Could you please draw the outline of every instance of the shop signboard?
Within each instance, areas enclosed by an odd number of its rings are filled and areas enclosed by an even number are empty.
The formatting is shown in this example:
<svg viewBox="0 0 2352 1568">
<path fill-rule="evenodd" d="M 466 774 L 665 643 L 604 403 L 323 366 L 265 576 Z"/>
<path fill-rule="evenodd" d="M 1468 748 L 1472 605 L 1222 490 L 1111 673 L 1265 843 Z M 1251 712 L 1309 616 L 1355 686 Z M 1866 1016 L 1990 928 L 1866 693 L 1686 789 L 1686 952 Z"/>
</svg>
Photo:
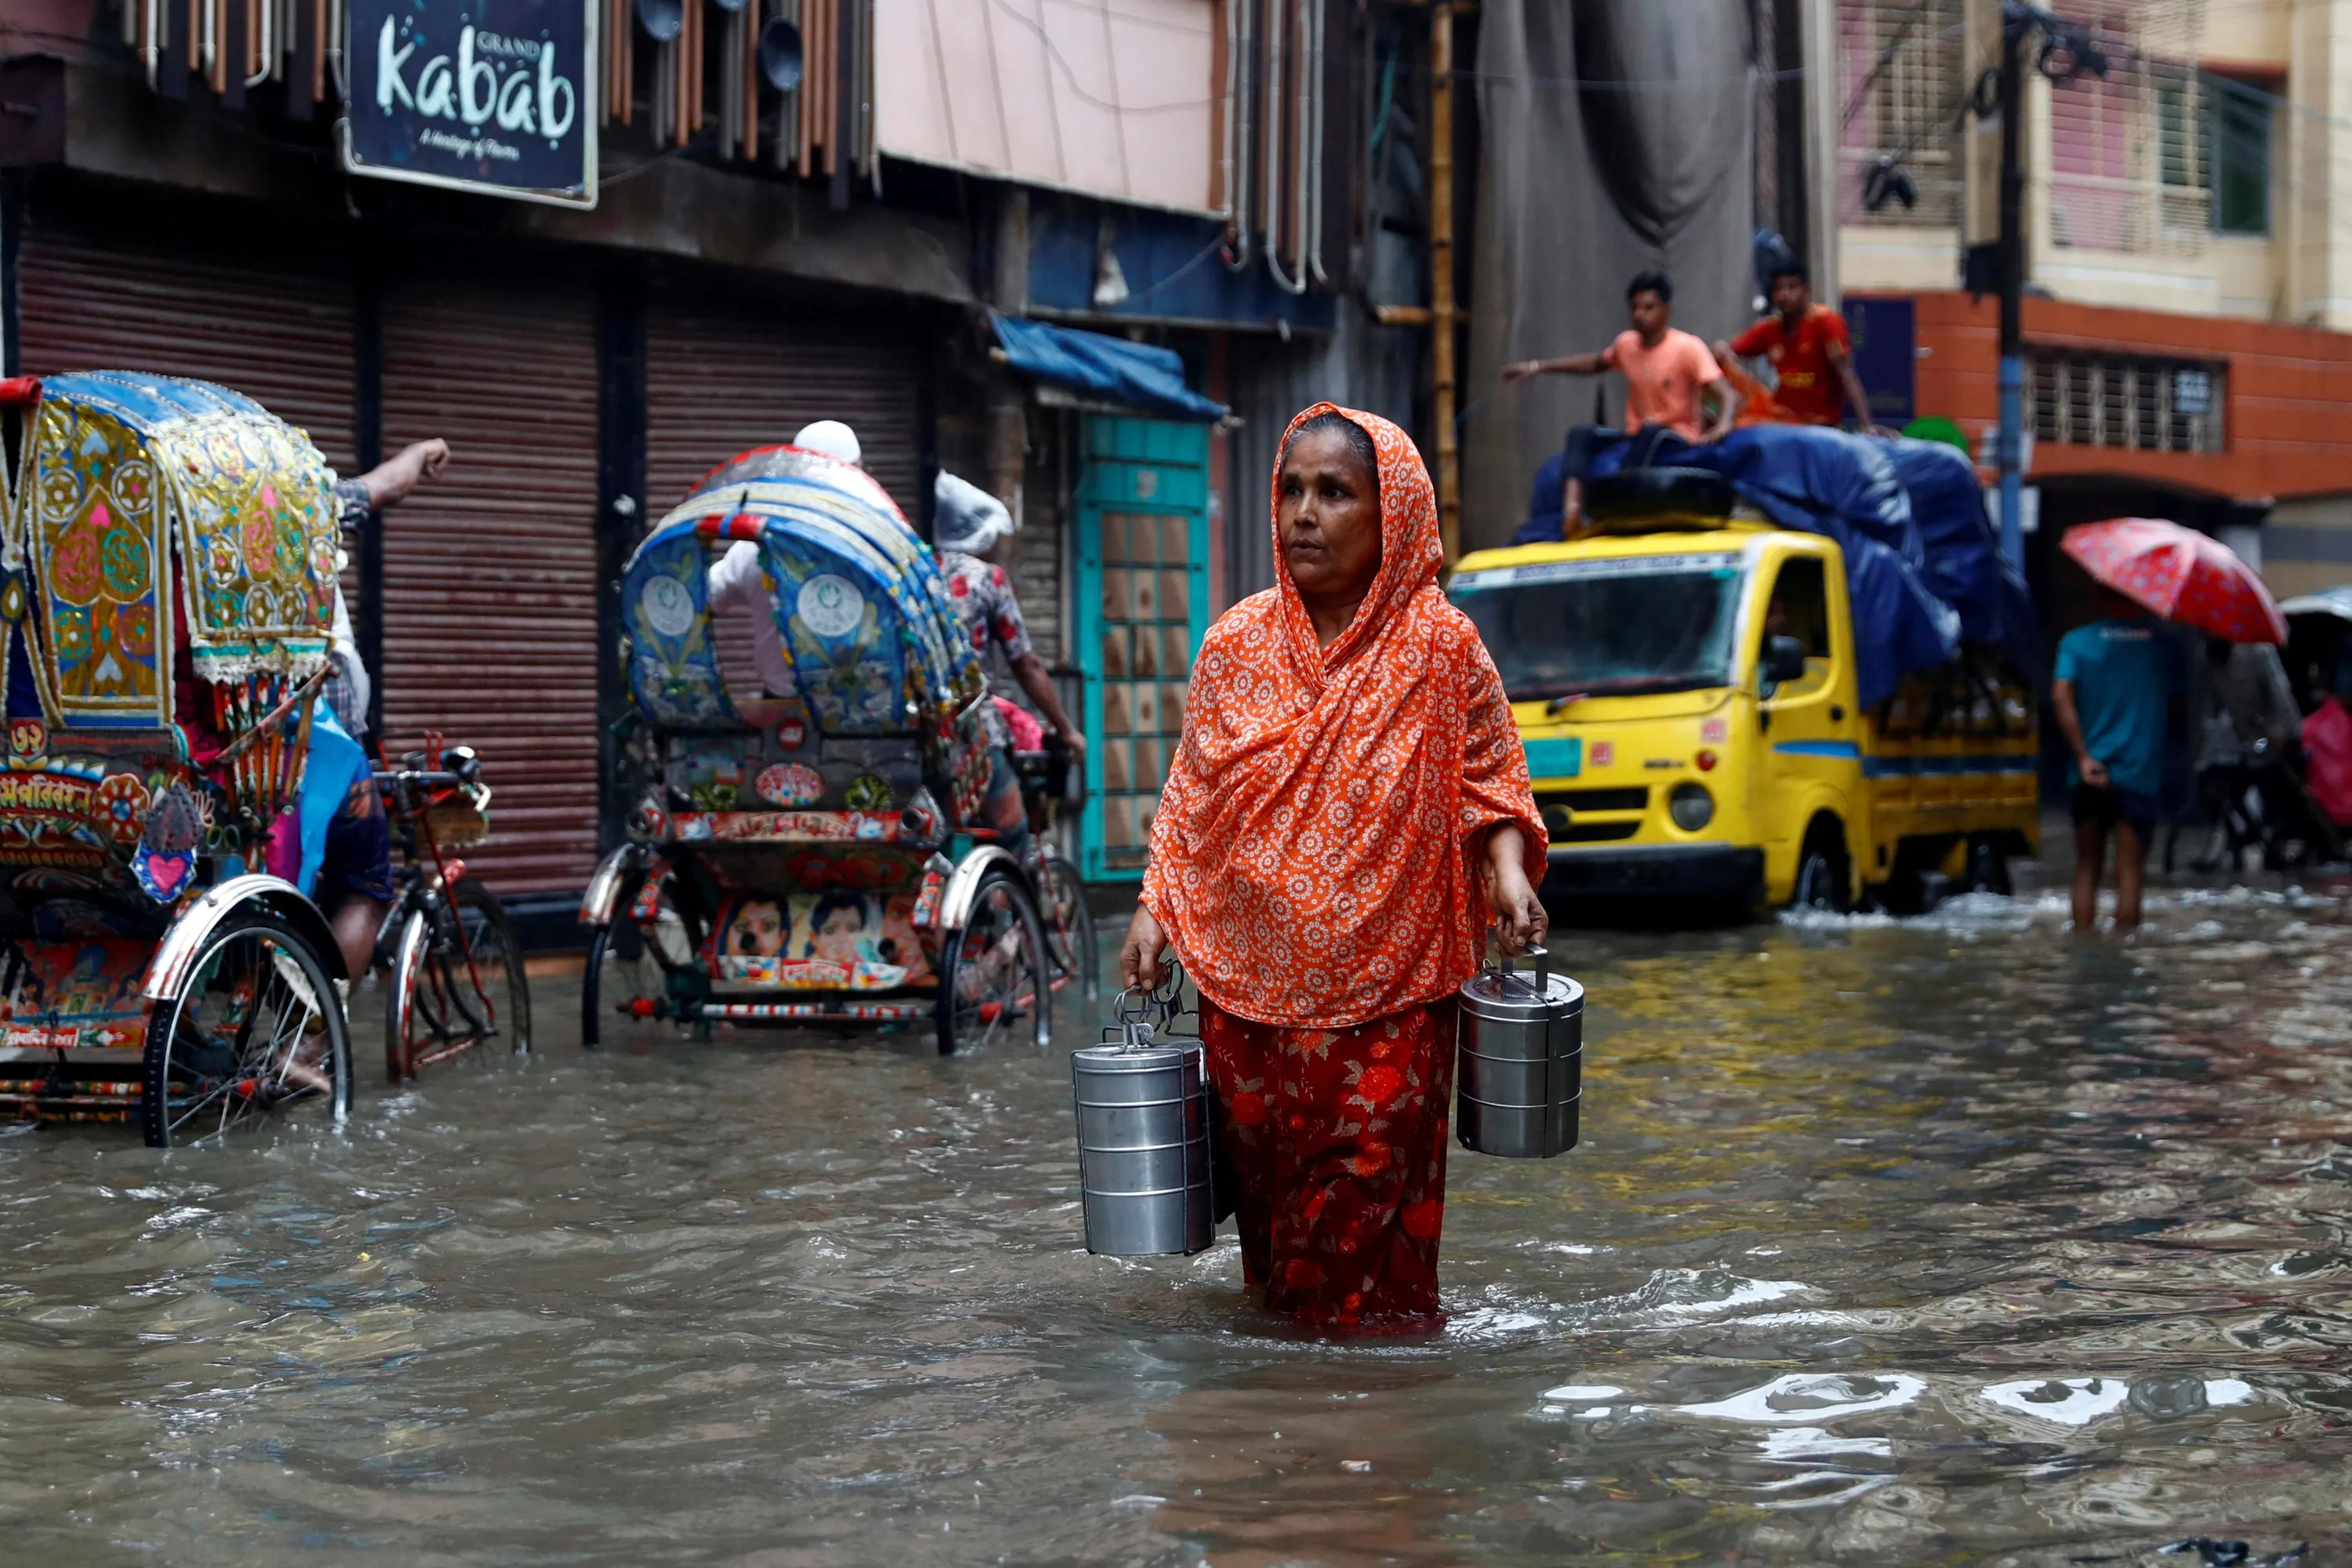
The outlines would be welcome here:
<svg viewBox="0 0 2352 1568">
<path fill-rule="evenodd" d="M 344 165 L 354 174 L 469 190 L 487 195 L 593 208 L 596 200 L 598 119 L 593 96 L 598 40 L 595 0 L 348 0 L 345 58 L 349 73 L 349 110 L 342 148 Z"/>
</svg>

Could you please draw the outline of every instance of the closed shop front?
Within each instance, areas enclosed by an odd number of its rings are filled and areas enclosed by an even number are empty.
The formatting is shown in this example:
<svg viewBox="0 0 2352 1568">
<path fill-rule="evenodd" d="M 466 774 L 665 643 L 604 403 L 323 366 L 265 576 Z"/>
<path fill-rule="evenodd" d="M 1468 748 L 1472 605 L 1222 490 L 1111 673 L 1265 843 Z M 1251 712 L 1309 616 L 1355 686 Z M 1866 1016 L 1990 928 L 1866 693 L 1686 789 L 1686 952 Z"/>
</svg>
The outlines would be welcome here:
<svg viewBox="0 0 2352 1568">
<path fill-rule="evenodd" d="M 728 294 L 676 283 L 656 293 L 646 327 L 648 522 L 665 513 L 707 471 L 743 449 L 788 442 L 805 423 L 830 418 L 846 422 L 858 433 L 865 467 L 887 489 L 911 521 L 919 520 L 920 382 L 912 338 L 905 327 L 886 319 L 849 314 L 837 306 L 751 301 L 735 290 L 729 305 L 710 302 Z"/>
<path fill-rule="evenodd" d="M 493 837 L 465 858 L 502 898 L 569 892 L 583 886 L 597 858 L 598 760 L 596 563 L 598 383 L 592 297 L 583 284 L 518 273 L 497 282 L 393 288 L 382 304 L 383 451 L 438 435 L 454 452 L 446 472 L 383 518 L 382 710 L 387 752 L 414 747 L 428 729 L 478 751 L 493 792 Z"/>
<path fill-rule="evenodd" d="M 138 370 L 211 381 L 245 394 L 307 433 L 340 473 L 349 473 L 354 459 L 353 315 L 348 269 L 333 252 L 301 255 L 280 247 L 196 251 L 165 247 L 157 234 L 111 234 L 35 209 L 22 234 L 18 254 L 19 365 L 26 374 L 106 369 Z"/>
</svg>

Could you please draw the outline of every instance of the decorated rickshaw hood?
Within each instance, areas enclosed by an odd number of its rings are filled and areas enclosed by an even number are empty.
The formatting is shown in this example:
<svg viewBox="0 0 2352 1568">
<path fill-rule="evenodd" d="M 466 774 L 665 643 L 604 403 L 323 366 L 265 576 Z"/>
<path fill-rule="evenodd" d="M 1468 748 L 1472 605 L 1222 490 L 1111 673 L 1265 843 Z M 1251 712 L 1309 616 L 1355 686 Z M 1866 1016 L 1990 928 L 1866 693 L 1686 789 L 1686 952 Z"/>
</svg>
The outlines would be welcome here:
<svg viewBox="0 0 2352 1568">
<path fill-rule="evenodd" d="M 757 542 L 773 597 L 776 623 L 805 700 L 826 732 L 848 734 L 923 730 L 970 704 L 983 689 L 979 666 L 960 627 L 931 555 L 879 485 L 859 468 L 785 446 L 747 453 L 717 468 L 658 523 L 632 556 L 622 584 L 623 621 L 630 641 L 629 677 L 635 705 L 658 723 L 690 725 L 732 719 L 709 634 L 707 571 L 712 537 Z"/>
<path fill-rule="evenodd" d="M 17 612 L 37 608 L 35 666 L 52 714 L 66 724 L 157 727 L 169 723 L 176 611 L 198 676 L 217 683 L 264 672 L 307 677 L 324 661 L 331 623 L 337 536 L 331 468 L 307 437 L 246 396 L 209 384 L 121 371 L 46 377 L 34 411 L 0 556 L 19 590 L 7 597 Z"/>
</svg>

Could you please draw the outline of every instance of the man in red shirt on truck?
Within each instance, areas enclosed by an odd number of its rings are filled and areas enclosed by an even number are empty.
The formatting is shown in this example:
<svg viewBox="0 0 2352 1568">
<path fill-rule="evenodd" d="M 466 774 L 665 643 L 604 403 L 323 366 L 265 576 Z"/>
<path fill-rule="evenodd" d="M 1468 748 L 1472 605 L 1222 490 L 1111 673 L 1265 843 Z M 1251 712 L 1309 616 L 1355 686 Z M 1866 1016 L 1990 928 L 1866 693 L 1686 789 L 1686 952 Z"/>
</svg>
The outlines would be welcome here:
<svg viewBox="0 0 2352 1568">
<path fill-rule="evenodd" d="M 1853 366 L 1847 325 L 1839 312 L 1812 301 L 1808 271 L 1802 263 L 1790 258 L 1775 268 L 1769 283 L 1773 312 L 1717 351 L 1725 358 L 1764 359 L 1779 375 L 1771 400 L 1796 423 L 1836 427 L 1848 405 L 1864 429 L 1873 426 L 1867 397 Z"/>
</svg>

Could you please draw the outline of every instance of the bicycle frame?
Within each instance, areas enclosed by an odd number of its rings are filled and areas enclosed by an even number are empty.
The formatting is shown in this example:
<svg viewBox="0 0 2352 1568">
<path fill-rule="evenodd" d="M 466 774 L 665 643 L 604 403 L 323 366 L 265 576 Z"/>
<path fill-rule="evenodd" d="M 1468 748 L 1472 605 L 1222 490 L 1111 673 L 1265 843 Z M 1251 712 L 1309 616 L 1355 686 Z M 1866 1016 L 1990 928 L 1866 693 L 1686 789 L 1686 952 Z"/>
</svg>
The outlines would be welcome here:
<svg viewBox="0 0 2352 1568">
<path fill-rule="evenodd" d="M 455 917 L 447 893 L 465 874 L 465 862 L 446 857 L 429 819 L 432 808 L 458 799 L 467 781 L 441 765 L 447 747 L 441 732 L 426 731 L 423 768 L 391 769 L 385 763 L 380 739 L 371 738 L 377 765 L 375 776 L 401 859 L 394 874 L 400 892 L 378 931 L 372 966 L 388 970 L 396 984 L 400 945 L 412 921 L 421 917 L 431 933 L 452 933 L 463 960 L 470 997 L 453 987 L 448 1000 L 468 1027 L 467 1048 L 494 1033 L 499 1021 L 464 921 Z M 402 1042 L 387 1037 L 387 1053 L 398 1053 Z M 456 1052 L 427 1058 L 427 1063 Z"/>
</svg>

